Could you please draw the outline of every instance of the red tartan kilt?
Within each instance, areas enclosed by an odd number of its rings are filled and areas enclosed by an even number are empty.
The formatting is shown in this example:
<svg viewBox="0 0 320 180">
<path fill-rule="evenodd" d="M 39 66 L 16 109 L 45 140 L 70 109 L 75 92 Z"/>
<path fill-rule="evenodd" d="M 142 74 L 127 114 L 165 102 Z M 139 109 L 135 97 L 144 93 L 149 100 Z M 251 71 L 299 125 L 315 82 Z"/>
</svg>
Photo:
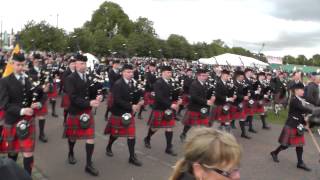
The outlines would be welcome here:
<svg viewBox="0 0 320 180">
<path fill-rule="evenodd" d="M 171 120 L 165 120 L 163 119 L 164 113 L 164 111 L 154 110 L 152 110 L 151 114 L 148 121 L 148 125 L 152 127 L 153 128 L 171 128 L 175 126 L 175 121 L 173 117 Z"/>
<path fill-rule="evenodd" d="M 185 115 L 182 122 L 183 122 L 184 125 L 195 126 L 209 126 L 209 117 L 207 117 L 203 119 L 201 117 L 201 113 L 199 112 L 191 111 L 187 110 L 189 111 L 186 111 Z"/>
<path fill-rule="evenodd" d="M 78 113 L 75 115 L 68 114 L 68 117 L 65 124 L 63 136 L 64 138 L 77 139 L 93 139 L 95 136 L 95 134 L 94 119 L 91 112 L 91 109 L 87 109 L 82 112 Z M 86 129 L 82 129 L 80 126 L 80 121 L 79 119 L 82 113 L 90 114 L 90 123 L 88 128 Z"/>
<path fill-rule="evenodd" d="M 187 94 L 183 94 L 182 97 L 182 105 L 184 105 L 184 106 L 189 104 L 189 95 Z"/>
<path fill-rule="evenodd" d="M 238 120 L 246 118 L 246 115 L 243 108 L 242 111 L 238 111 L 238 110 L 237 106 L 231 106 L 230 113 L 231 113 L 230 115 L 232 120 Z"/>
<path fill-rule="evenodd" d="M 212 111 L 211 121 L 214 120 L 216 120 L 222 122 L 227 122 L 231 120 L 231 116 L 230 109 L 228 114 L 224 114 L 223 111 L 223 106 L 216 106 Z"/>
<path fill-rule="evenodd" d="M 4 118 L 4 114 L 5 114 L 4 110 L 0 109 L 0 120 L 1 122 Z"/>
<path fill-rule="evenodd" d="M 112 107 L 113 101 L 113 97 L 111 92 L 110 92 L 107 98 L 107 107 L 110 108 Z"/>
<path fill-rule="evenodd" d="M 282 130 L 282 131 L 280 135 L 279 140 L 278 140 L 281 145 L 292 147 L 303 146 L 305 143 L 304 135 L 300 136 L 297 135 L 297 128 L 292 128 L 288 126 L 285 126 Z"/>
<path fill-rule="evenodd" d="M 34 115 L 37 116 L 44 116 L 48 114 L 47 100 L 43 105 L 42 103 L 42 108 L 40 109 L 34 109 Z"/>
<path fill-rule="evenodd" d="M 34 152 L 35 144 L 35 121 L 33 117 L 31 116 L 24 116 L 21 120 L 23 119 L 28 120 L 30 124 L 29 131 L 29 136 L 22 140 L 21 140 L 17 137 L 16 130 L 16 126 L 19 121 L 17 122 L 12 125 L 4 124 L 0 140 L 0 152 L 3 153 L 16 152 L 14 153 L 23 152 Z"/>
<path fill-rule="evenodd" d="M 144 95 L 144 105 L 153 105 L 155 101 L 153 97 L 151 96 L 151 92 L 145 92 Z"/>
<path fill-rule="evenodd" d="M 57 88 L 57 84 L 55 83 L 53 83 L 53 92 L 48 93 L 50 92 L 47 93 L 48 98 L 52 99 L 53 98 L 57 98 L 58 94 Z"/>
<path fill-rule="evenodd" d="M 260 114 L 265 112 L 264 107 L 264 100 L 262 106 L 259 106 L 258 104 L 258 100 L 257 102 L 256 100 L 255 104 L 254 108 L 255 106 L 254 110 L 256 114 Z"/>
<path fill-rule="evenodd" d="M 135 120 L 132 114 L 132 119 L 129 125 L 126 127 L 122 125 L 122 117 L 120 116 L 111 115 L 105 128 L 104 134 L 108 134 L 112 135 L 116 137 L 135 137 Z"/>
<path fill-rule="evenodd" d="M 70 105 L 70 99 L 68 95 L 66 94 L 64 94 L 62 98 L 61 104 L 61 108 L 68 109 Z"/>
<path fill-rule="evenodd" d="M 247 117 L 248 116 L 253 116 L 255 113 L 255 108 L 253 104 L 253 107 L 250 107 L 248 106 L 249 102 L 248 101 L 244 101 L 244 111 Z"/>
</svg>

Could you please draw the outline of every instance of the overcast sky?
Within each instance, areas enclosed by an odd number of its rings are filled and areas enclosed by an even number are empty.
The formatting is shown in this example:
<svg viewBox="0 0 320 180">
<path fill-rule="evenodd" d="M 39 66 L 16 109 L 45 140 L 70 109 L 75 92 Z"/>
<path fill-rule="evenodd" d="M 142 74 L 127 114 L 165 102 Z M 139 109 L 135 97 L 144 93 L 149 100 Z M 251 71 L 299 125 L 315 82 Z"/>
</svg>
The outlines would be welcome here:
<svg viewBox="0 0 320 180">
<path fill-rule="evenodd" d="M 154 22 L 154 26 L 159 37 L 165 39 L 171 34 L 179 34 L 185 36 L 190 43 L 201 41 L 210 42 L 215 39 L 221 39 L 226 42 L 229 46 L 241 46 L 255 52 L 259 52 L 264 42 L 266 45 L 261 51 L 267 55 L 280 56 L 289 54 L 293 55 L 304 54 L 309 57 L 316 53 L 320 53 L 320 0 L 112 0 L 120 5 L 133 21 L 140 16 L 146 17 L 150 20 Z M 9 31 L 13 28 L 16 31 L 21 29 L 28 20 L 34 20 L 38 22 L 42 20 L 47 20 L 51 25 L 56 25 L 56 17 L 59 13 L 59 26 L 70 32 L 76 27 L 81 27 L 85 21 L 90 20 L 93 11 L 97 9 L 104 0 L 5 0 L 0 2 L 1 6 L 0 13 L 0 18 L 3 22 L 3 29 Z"/>
</svg>

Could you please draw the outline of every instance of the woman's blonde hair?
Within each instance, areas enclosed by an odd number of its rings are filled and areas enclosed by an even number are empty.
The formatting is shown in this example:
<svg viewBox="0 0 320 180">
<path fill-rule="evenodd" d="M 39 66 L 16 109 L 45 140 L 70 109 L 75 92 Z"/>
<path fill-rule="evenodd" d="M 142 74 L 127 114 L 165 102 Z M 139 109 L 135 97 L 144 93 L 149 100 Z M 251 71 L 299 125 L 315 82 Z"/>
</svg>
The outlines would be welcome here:
<svg viewBox="0 0 320 180">
<path fill-rule="evenodd" d="M 203 164 L 216 167 L 217 168 L 221 168 L 229 165 L 233 165 L 238 166 L 240 163 L 241 153 L 241 149 L 234 136 L 226 132 L 224 132 L 210 128 L 196 128 L 188 134 L 186 141 L 184 145 L 183 152 L 184 158 L 180 159 L 176 164 L 173 173 L 169 180 L 177 180 L 184 172 L 188 172 L 193 174 L 192 169 L 192 164 L 196 162 L 200 164 Z"/>
</svg>

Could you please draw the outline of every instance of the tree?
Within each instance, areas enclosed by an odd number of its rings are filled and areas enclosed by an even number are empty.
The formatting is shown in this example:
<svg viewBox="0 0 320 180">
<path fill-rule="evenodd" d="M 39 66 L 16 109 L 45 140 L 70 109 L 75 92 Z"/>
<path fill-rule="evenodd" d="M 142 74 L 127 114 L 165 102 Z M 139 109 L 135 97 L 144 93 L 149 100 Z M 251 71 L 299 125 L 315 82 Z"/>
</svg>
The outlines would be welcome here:
<svg viewBox="0 0 320 180">
<path fill-rule="evenodd" d="M 172 36 L 171 34 L 167 40 L 167 43 L 172 54 L 172 58 L 179 58 L 183 59 L 188 57 L 189 56 L 188 51 L 189 53 L 191 49 L 189 44 L 187 40 L 183 36 L 172 34 Z"/>
</svg>

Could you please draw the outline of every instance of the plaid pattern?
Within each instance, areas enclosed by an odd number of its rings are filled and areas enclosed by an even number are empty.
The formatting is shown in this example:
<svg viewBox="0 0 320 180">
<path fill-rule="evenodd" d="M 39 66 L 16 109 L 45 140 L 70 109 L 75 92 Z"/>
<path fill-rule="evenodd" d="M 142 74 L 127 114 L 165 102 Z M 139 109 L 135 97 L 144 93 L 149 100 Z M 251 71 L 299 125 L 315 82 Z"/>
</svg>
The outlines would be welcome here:
<svg viewBox="0 0 320 180">
<path fill-rule="evenodd" d="M 44 116 L 48 114 L 48 112 L 47 101 L 42 104 L 42 108 L 40 109 L 34 109 L 34 112 L 35 116 Z"/>
<path fill-rule="evenodd" d="M 219 105 L 212 109 L 212 112 L 210 117 L 210 121 L 212 121 L 216 120 L 222 122 L 229 122 L 231 119 L 231 115 L 230 111 L 231 107 L 229 110 L 229 113 L 228 114 L 224 114 L 223 111 L 223 106 L 221 106 Z"/>
<path fill-rule="evenodd" d="M 112 135 L 116 137 L 135 137 L 135 120 L 133 114 L 132 117 L 130 124 L 127 126 L 126 127 L 122 125 L 122 117 L 113 115 L 111 115 L 105 128 L 104 134 L 106 135 L 108 134 Z"/>
<path fill-rule="evenodd" d="M 4 110 L 0 109 L 0 120 L 1 122 L 4 118 L 4 112 L 5 114 Z"/>
<path fill-rule="evenodd" d="M 174 115 L 173 118 L 171 120 L 167 120 L 163 119 L 164 115 L 164 111 L 154 110 L 152 110 L 148 121 L 148 125 L 153 128 L 171 128 L 175 126 L 175 124 Z"/>
<path fill-rule="evenodd" d="M 208 115 L 206 118 L 201 118 L 201 114 L 200 112 L 192 111 L 187 110 L 184 116 L 183 121 L 182 121 L 184 125 L 195 126 L 209 126 L 209 119 Z"/>
<path fill-rule="evenodd" d="M 300 147 L 304 145 L 305 143 L 304 135 L 300 136 L 297 135 L 297 128 L 292 128 L 288 126 L 284 126 L 284 127 L 278 140 L 281 145 L 292 147 Z"/>
<path fill-rule="evenodd" d="M 53 92 L 49 93 L 48 91 L 47 95 L 49 99 L 57 98 L 58 94 L 57 88 L 57 84 L 55 83 L 53 83 Z"/>
<path fill-rule="evenodd" d="M 144 105 L 153 105 L 155 101 L 154 99 L 155 98 L 151 96 L 151 92 L 145 92 L 144 95 Z"/>
<path fill-rule="evenodd" d="M 244 109 L 243 107 L 241 111 L 239 111 L 237 106 L 231 106 L 230 111 L 230 118 L 233 120 L 238 120 L 246 118 L 246 115 L 244 111 Z"/>
<path fill-rule="evenodd" d="M 254 103 L 252 107 L 249 107 L 249 102 L 248 101 L 244 101 L 244 111 L 247 117 L 248 116 L 252 116 L 256 113 L 255 112 Z"/>
<path fill-rule="evenodd" d="M 265 105 L 263 100 L 262 103 L 263 101 L 262 106 L 259 106 L 259 102 L 257 101 L 256 100 L 255 104 L 254 108 L 255 106 L 254 110 L 255 114 L 258 114 L 265 113 L 265 111 L 264 107 Z"/>
<path fill-rule="evenodd" d="M 64 129 L 63 138 L 78 139 L 93 139 L 95 136 L 95 134 L 94 119 L 91 112 L 91 108 L 81 112 L 76 115 L 72 115 L 68 114 L 68 117 L 65 124 L 63 125 L 65 126 Z M 89 114 L 90 116 L 90 123 L 88 128 L 86 129 L 82 129 L 80 125 L 80 119 L 79 121 L 80 116 L 84 113 Z"/>
<path fill-rule="evenodd" d="M 109 94 L 107 98 L 107 108 L 111 109 L 110 108 L 112 107 L 113 101 L 113 97 L 111 92 L 109 92 Z"/>
<path fill-rule="evenodd" d="M 186 106 L 187 105 L 189 104 L 189 98 L 190 100 L 189 96 L 191 95 L 187 94 L 183 94 L 182 97 L 182 105 Z"/>
<path fill-rule="evenodd" d="M 68 95 L 66 94 L 64 94 L 62 98 L 61 104 L 61 108 L 68 109 L 70 105 L 70 99 Z"/>
<path fill-rule="evenodd" d="M 7 124 L 4 124 L 2 132 L 2 137 L 0 141 L 0 152 L 3 153 L 8 153 L 13 152 L 11 153 L 28 152 L 34 152 L 35 144 L 35 121 L 33 117 L 31 116 L 24 116 L 24 117 L 20 119 L 20 120 L 24 119 L 28 121 L 29 121 L 30 125 L 29 130 L 29 136 L 21 141 L 17 136 L 16 131 L 16 126 L 19 121 L 11 125 Z"/>
</svg>

